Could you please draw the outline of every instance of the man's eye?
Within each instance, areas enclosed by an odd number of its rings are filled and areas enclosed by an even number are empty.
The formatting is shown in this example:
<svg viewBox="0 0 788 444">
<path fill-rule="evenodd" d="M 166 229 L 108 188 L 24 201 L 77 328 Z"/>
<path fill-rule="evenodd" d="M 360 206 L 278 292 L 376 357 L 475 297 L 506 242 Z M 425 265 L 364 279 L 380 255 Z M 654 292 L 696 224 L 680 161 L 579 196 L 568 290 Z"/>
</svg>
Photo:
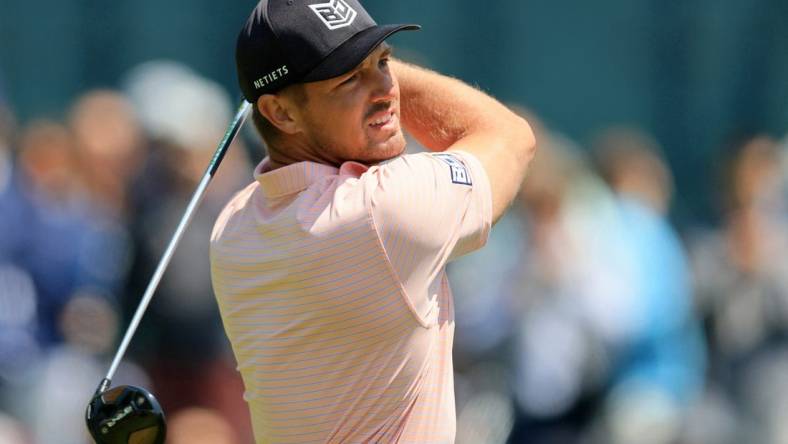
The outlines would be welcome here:
<svg viewBox="0 0 788 444">
<path fill-rule="evenodd" d="M 385 67 L 388 66 L 389 60 L 389 58 L 382 58 L 379 62 L 379 66 L 381 67 Z"/>
<path fill-rule="evenodd" d="M 354 73 L 354 74 L 343 81 L 340 85 L 345 85 L 353 83 L 354 81 L 358 79 L 359 75 L 358 73 Z"/>
</svg>

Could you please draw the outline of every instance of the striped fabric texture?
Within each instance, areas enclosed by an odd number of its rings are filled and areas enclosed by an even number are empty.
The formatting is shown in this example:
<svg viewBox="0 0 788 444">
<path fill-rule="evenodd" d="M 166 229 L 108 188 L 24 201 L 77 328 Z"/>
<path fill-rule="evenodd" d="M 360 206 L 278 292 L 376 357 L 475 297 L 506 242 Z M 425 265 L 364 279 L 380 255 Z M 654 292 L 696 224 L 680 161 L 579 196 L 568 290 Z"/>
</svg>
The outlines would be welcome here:
<svg viewBox="0 0 788 444">
<path fill-rule="evenodd" d="M 425 153 L 406 155 L 372 168 L 350 161 L 337 168 L 307 161 L 269 171 L 266 159 L 255 170 L 256 181 L 236 195 L 219 216 L 211 237 L 211 268 L 213 284 L 225 328 L 245 384 L 244 397 L 249 406 L 257 443 L 453 443 L 456 429 L 452 359 L 454 325 L 452 299 L 444 267 L 449 260 L 479 248 L 486 242 L 491 223 L 491 197 L 488 180 L 479 162 L 470 153 L 456 152 L 439 154 Z"/>
</svg>

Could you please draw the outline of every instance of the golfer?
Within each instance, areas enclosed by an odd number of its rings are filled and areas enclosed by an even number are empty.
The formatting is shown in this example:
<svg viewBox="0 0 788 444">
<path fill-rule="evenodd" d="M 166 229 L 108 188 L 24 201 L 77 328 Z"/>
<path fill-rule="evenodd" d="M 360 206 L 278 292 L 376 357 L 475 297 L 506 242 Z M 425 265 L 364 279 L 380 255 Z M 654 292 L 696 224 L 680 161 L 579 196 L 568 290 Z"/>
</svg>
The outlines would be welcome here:
<svg viewBox="0 0 788 444">
<path fill-rule="evenodd" d="M 356 0 L 261 0 L 238 37 L 236 56 L 240 86 L 247 100 L 254 104 L 254 121 L 267 146 L 267 157 L 255 168 L 254 181 L 231 200 L 217 220 L 211 238 L 212 280 L 224 323 L 243 381 L 257 443 L 453 443 L 456 429 L 452 356 L 454 326 L 452 297 L 445 271 L 446 262 L 484 246 L 492 223 L 501 216 L 515 196 L 534 151 L 534 137 L 527 123 L 495 100 L 462 82 L 396 60 L 384 39 L 398 31 L 419 28 L 414 25 L 377 25 Z M 404 129 L 431 152 L 405 155 Z"/>
</svg>

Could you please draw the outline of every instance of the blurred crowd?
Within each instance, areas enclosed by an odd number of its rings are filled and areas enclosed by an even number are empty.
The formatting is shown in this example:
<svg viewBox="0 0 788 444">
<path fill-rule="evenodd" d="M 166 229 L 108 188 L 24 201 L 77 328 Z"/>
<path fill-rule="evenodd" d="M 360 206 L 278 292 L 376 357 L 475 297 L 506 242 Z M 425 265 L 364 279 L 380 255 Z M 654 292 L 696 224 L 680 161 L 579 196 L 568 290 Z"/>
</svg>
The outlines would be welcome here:
<svg viewBox="0 0 788 444">
<path fill-rule="evenodd" d="M 599 444 L 685 444 L 788 443 L 788 425 L 780 418 L 788 403 L 788 269 L 788 156 L 786 143 L 758 134 L 731 141 L 707 167 L 717 172 L 716 197 L 723 217 L 716 226 L 675 226 L 670 219 L 671 198 L 678 193 L 658 140 L 639 127 L 603 128 L 586 147 L 540 122 L 537 116 L 522 109 L 534 127 L 540 147 L 522 191 L 510 212 L 495 226 L 485 249 L 449 265 L 456 304 L 455 354 L 458 443 Z M 222 88 L 179 63 L 161 61 L 144 63 L 128 73 L 118 90 L 89 90 L 62 116 L 18 125 L 0 90 L 0 444 L 82 444 L 90 441 L 84 426 L 84 408 L 104 374 L 155 267 L 233 114 L 233 101 Z M 241 382 L 224 335 L 210 283 L 207 241 L 214 219 L 229 197 L 252 179 L 252 166 L 263 152 L 254 135 L 237 138 L 184 237 L 113 383 L 141 385 L 155 393 L 168 414 L 168 443 L 251 444 L 252 438 Z"/>
<path fill-rule="evenodd" d="M 120 90 L 92 90 L 77 99 L 64 116 L 17 125 L 9 107 L 0 106 L 0 346 L 0 444 L 80 444 L 90 442 L 84 423 L 84 407 L 108 369 L 121 337 L 233 113 L 231 98 L 221 87 L 176 62 L 159 61 L 142 64 L 127 75 Z M 208 234 L 225 201 L 251 179 L 250 149 L 240 138 L 232 146 L 174 256 L 125 358 L 113 380 L 113 385 L 130 384 L 150 388 L 167 411 L 170 443 L 246 443 L 252 441 L 240 378 L 222 328 L 210 284 Z"/>
<path fill-rule="evenodd" d="M 670 218 L 671 198 L 682 190 L 674 189 L 672 175 L 655 138 L 642 129 L 627 127 L 603 128 L 585 148 L 530 116 L 540 146 L 518 201 L 493 230 L 487 247 L 477 254 L 460 260 L 449 267 L 456 303 L 455 367 L 457 372 L 458 443 L 599 444 L 788 444 L 788 426 L 781 415 L 788 403 L 788 251 L 788 144 L 758 133 L 729 143 L 708 166 L 717 178 L 715 199 L 723 216 L 716 226 L 674 226 Z"/>
</svg>

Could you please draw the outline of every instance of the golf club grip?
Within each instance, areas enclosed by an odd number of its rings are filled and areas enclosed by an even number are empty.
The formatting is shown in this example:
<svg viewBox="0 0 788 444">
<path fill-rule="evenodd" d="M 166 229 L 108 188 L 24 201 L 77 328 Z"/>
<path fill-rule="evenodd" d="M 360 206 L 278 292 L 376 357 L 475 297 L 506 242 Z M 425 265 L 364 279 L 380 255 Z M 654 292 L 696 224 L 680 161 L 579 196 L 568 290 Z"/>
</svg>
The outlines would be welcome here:
<svg viewBox="0 0 788 444">
<path fill-rule="evenodd" d="M 113 360 L 109 370 L 99 386 L 98 390 L 102 391 L 109 387 L 111 381 L 145 312 L 160 281 L 173 255 L 175 250 L 192 218 L 195 211 L 202 199 L 209 183 L 225 155 L 227 150 L 239 131 L 248 115 L 251 103 L 243 100 L 238 109 L 233 120 L 228 128 L 189 203 L 186 210 L 177 227 L 173 236 L 160 260 L 152 278 L 134 315 Z"/>
</svg>

